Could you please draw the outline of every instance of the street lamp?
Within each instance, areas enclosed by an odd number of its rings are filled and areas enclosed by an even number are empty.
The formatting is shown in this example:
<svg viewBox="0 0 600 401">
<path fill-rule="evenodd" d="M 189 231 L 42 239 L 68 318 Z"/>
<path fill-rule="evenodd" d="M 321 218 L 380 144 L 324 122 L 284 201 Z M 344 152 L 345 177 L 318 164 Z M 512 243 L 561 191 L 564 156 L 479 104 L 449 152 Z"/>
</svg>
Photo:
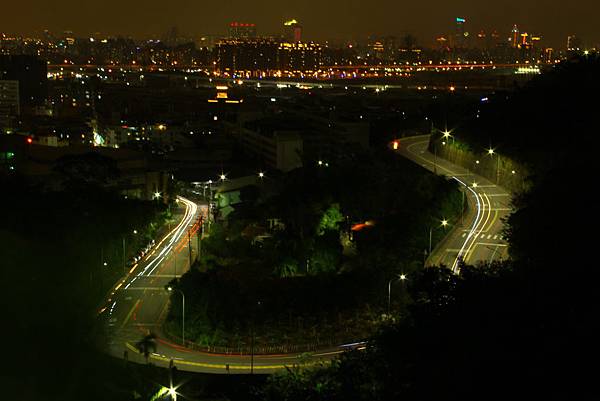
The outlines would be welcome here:
<svg viewBox="0 0 600 401">
<path fill-rule="evenodd" d="M 487 151 L 488 155 L 492 158 L 495 153 L 496 155 L 497 161 L 496 181 L 496 184 L 499 184 L 499 163 L 500 165 L 499 155 L 497 155 L 494 150 L 495 149 L 489 148 Z"/>
<path fill-rule="evenodd" d="M 432 249 L 432 238 L 433 228 L 435 227 L 430 227 L 429 234 L 429 255 L 431 255 Z M 448 222 L 446 219 L 442 219 L 444 220 L 441 220 L 439 228 L 440 227 L 447 227 L 449 223 Z"/>
<path fill-rule="evenodd" d="M 390 314 L 391 306 L 391 286 L 392 282 L 399 280 L 403 282 L 407 279 L 407 276 L 405 274 L 401 274 L 389 280 L 388 285 L 388 315 Z"/>
<path fill-rule="evenodd" d="M 264 172 L 263 173 L 262 171 L 258 173 L 258 177 L 262 180 L 263 179 L 265 175 Z"/>
<path fill-rule="evenodd" d="M 126 260 L 126 243 L 125 236 L 122 237 L 123 264 L 123 268 L 125 275 L 127 271 Z M 135 229 L 134 228 L 133 233 L 134 235 L 138 233 L 139 232 Z"/>
<path fill-rule="evenodd" d="M 175 388 L 174 387 L 170 387 L 168 390 L 168 393 L 172 400 L 175 401 L 177 400 L 177 392 Z"/>
<path fill-rule="evenodd" d="M 179 289 L 169 286 L 168 288 L 167 288 L 169 292 L 172 292 L 173 290 L 177 291 L 181 294 L 182 298 L 182 340 L 184 347 L 185 345 L 185 296 L 183 292 Z"/>
</svg>

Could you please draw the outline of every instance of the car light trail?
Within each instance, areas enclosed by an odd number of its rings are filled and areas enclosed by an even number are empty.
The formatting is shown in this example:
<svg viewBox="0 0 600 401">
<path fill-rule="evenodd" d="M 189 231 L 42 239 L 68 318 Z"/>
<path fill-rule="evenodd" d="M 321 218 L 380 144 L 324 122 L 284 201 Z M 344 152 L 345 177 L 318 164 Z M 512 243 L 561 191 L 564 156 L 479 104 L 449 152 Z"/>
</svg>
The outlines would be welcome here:
<svg viewBox="0 0 600 401">
<path fill-rule="evenodd" d="M 165 241 L 167 241 L 166 245 L 158 252 L 142 271 L 137 274 L 123 289 L 128 289 L 140 276 L 150 276 L 166 257 L 171 250 L 179 241 L 187 230 L 188 225 L 193 221 L 199 207 L 193 202 L 183 197 L 178 197 L 179 201 L 185 204 L 186 207 L 183 218 L 176 227 L 169 232 L 157 245 L 154 251 L 148 255 L 148 261 L 152 257 Z M 129 272 L 132 273 L 134 269 Z"/>
<path fill-rule="evenodd" d="M 472 189 L 472 188 L 462 181 L 456 177 L 453 177 L 454 179 L 465 187 L 474 195 L 477 202 L 477 214 L 472 226 L 466 239 L 458 253 L 452 266 L 452 271 L 456 273 L 458 270 L 458 265 L 462 257 L 465 248 L 467 244 L 472 237 L 478 226 L 481 218 L 481 204 L 478 193 Z"/>
</svg>

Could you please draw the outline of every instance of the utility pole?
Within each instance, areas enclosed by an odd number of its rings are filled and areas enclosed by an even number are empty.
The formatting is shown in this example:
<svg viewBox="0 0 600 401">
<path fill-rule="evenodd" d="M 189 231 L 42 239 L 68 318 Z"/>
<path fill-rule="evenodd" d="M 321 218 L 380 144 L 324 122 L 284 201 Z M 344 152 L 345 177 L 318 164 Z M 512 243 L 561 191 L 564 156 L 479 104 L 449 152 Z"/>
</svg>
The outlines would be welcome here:
<svg viewBox="0 0 600 401">
<path fill-rule="evenodd" d="M 432 235 L 433 227 L 430 227 L 429 234 L 429 255 L 431 254 L 432 250 Z"/>
<path fill-rule="evenodd" d="M 496 184 L 499 185 L 499 178 L 500 172 L 499 174 L 500 161 L 498 153 L 497 155 L 497 169 L 496 180 Z"/>
<path fill-rule="evenodd" d="M 172 257 L 173 255 L 174 267 L 174 275 L 176 279 L 177 277 L 177 254 L 175 251 L 175 247 L 174 245 L 171 249 Z"/>
<path fill-rule="evenodd" d="M 192 256 L 191 239 L 191 231 L 192 230 L 188 229 L 188 240 L 189 258 L 189 265 L 191 270 L 192 262 Z"/>
<path fill-rule="evenodd" d="M 126 271 L 126 252 L 125 241 L 125 237 L 123 237 L 122 240 L 122 249 L 123 261 L 122 259 L 123 264 L 123 268 L 124 274 Z"/>
<path fill-rule="evenodd" d="M 197 235 L 197 245 L 198 251 L 196 260 L 199 260 L 200 256 L 201 244 L 201 239 L 203 235 L 204 227 L 204 223 L 203 218 L 201 215 L 199 218 L 199 227 Z"/>
<path fill-rule="evenodd" d="M 254 338 L 255 334 L 254 331 L 254 327 L 252 329 L 251 338 L 251 370 L 250 374 L 252 375 L 253 374 L 254 356 Z M 253 327 L 254 325 L 254 323 L 253 322 Z"/>
<path fill-rule="evenodd" d="M 465 198 L 465 194 L 464 190 L 461 190 L 462 197 L 461 198 L 461 225 L 464 225 L 464 208 Z"/>
</svg>

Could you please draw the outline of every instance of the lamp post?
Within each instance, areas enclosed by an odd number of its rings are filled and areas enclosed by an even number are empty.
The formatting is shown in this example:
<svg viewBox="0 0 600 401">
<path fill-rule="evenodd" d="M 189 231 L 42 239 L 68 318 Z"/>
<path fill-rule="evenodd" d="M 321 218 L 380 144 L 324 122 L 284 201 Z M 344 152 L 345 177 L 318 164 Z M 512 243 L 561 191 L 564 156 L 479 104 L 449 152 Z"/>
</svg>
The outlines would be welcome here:
<svg viewBox="0 0 600 401">
<path fill-rule="evenodd" d="M 191 270 L 192 264 L 192 255 L 191 236 L 191 230 L 189 227 L 187 232 L 188 236 L 188 241 L 189 259 L 189 267 Z"/>
<path fill-rule="evenodd" d="M 432 250 L 432 238 L 433 228 L 435 227 L 430 227 L 429 234 L 429 254 L 431 254 Z M 440 227 L 444 227 L 444 228 L 448 225 L 448 221 L 445 219 L 443 219 L 440 223 Z"/>
<path fill-rule="evenodd" d="M 169 286 L 168 288 L 167 288 L 169 292 L 172 292 L 173 290 L 177 291 L 181 294 L 182 298 L 182 338 L 183 346 L 185 346 L 185 296 L 183 292 L 179 289 L 173 289 L 175 288 Z"/>
<path fill-rule="evenodd" d="M 389 280 L 388 285 L 388 315 L 390 314 L 391 308 L 391 283 L 397 280 L 401 280 L 403 283 L 407 278 L 408 277 L 404 274 L 401 274 Z"/>
<path fill-rule="evenodd" d="M 126 243 L 125 236 L 123 236 L 122 239 L 122 246 L 123 264 L 123 268 L 125 275 L 127 271 L 126 260 Z M 134 229 L 133 232 L 134 235 L 138 233 L 136 229 Z"/>
<path fill-rule="evenodd" d="M 492 158 L 494 154 L 496 154 L 497 162 L 496 181 L 497 186 L 499 183 L 499 163 L 500 165 L 499 157 L 492 148 L 489 148 L 487 152 Z"/>
<path fill-rule="evenodd" d="M 440 139 L 444 139 L 446 140 L 442 143 L 445 145 L 447 140 L 450 138 L 454 139 L 451 134 L 452 131 L 448 131 L 447 128 L 443 131 L 437 129 L 433 126 L 433 122 L 432 121 L 431 128 L 431 135 L 433 135 L 435 130 L 436 131 L 442 133 L 442 138 Z M 434 174 L 437 174 L 437 138 L 436 140 L 434 136 L 433 146 L 434 154 L 434 161 L 433 166 Z"/>
</svg>

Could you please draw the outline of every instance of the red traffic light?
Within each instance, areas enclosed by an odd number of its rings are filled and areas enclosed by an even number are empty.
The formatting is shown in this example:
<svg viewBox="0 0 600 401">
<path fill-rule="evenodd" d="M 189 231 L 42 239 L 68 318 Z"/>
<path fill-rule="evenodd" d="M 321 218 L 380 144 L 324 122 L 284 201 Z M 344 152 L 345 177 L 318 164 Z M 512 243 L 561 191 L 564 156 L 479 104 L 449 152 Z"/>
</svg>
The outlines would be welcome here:
<svg viewBox="0 0 600 401">
<path fill-rule="evenodd" d="M 28 144 L 32 144 L 33 143 L 33 139 L 30 137 L 29 136 L 26 140 L 26 141 Z"/>
</svg>

